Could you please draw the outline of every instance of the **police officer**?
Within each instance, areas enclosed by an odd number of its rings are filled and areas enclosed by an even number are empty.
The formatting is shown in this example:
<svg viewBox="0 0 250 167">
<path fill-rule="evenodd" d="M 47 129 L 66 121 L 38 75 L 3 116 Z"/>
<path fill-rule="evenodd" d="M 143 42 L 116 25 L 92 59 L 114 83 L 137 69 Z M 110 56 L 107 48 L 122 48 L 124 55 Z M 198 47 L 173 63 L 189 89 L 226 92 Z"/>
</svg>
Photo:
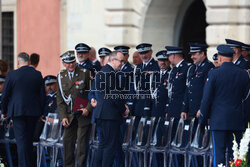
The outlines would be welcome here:
<svg viewBox="0 0 250 167">
<path fill-rule="evenodd" d="M 56 93 L 57 87 L 57 77 L 52 75 L 47 75 L 47 77 L 46 75 L 44 79 L 45 85 L 45 89 L 47 94 L 47 98 L 45 110 L 47 110 L 44 112 L 49 113 L 57 113 L 57 107 L 56 103 L 57 91 Z"/>
<path fill-rule="evenodd" d="M 215 53 L 212 58 L 214 62 L 214 66 L 217 67 L 219 67 L 218 62 L 218 55 L 219 54 Z"/>
<path fill-rule="evenodd" d="M 244 58 L 241 53 L 241 47 L 243 44 L 244 43 L 235 40 L 229 39 L 225 39 L 227 44 L 233 49 L 235 53 L 233 54 L 233 58 L 232 62 L 241 68 L 247 70 L 249 69 L 248 64 Z"/>
<path fill-rule="evenodd" d="M 107 48 L 103 47 L 99 49 L 98 52 L 100 60 L 101 67 L 105 66 L 108 60 L 106 59 L 105 61 L 105 57 L 111 53 L 111 50 Z"/>
<path fill-rule="evenodd" d="M 57 113 L 56 95 L 57 85 L 57 80 L 56 76 L 50 75 L 48 75 L 44 77 L 45 88 L 46 96 L 46 101 L 44 109 L 45 110 L 44 113 L 43 117 L 37 122 L 34 134 L 34 136 L 33 140 L 38 142 L 43 129 L 45 121 L 45 116 L 47 116 L 49 112 L 50 113 Z"/>
<path fill-rule="evenodd" d="M 5 80 L 5 76 L 1 75 L 0 76 L 0 103 L 1 105 L 1 101 L 2 93 L 3 89 Z M 0 107 L 0 109 L 1 109 L 1 108 Z"/>
<path fill-rule="evenodd" d="M 249 61 L 250 45 L 244 44 L 243 42 L 242 47 L 242 56 L 246 59 L 244 60 Z"/>
<path fill-rule="evenodd" d="M 101 66 L 100 62 L 96 57 L 96 51 L 94 47 L 91 47 L 89 54 L 89 58 L 92 63 L 93 67 L 94 65 L 95 72 L 97 72 L 101 70 Z"/>
<path fill-rule="evenodd" d="M 159 67 L 158 66 L 157 61 L 152 58 L 152 54 L 153 52 L 151 48 L 153 44 L 143 43 L 142 43 L 138 45 L 137 44 L 136 48 L 143 62 L 143 63 L 137 66 L 134 70 L 134 78 L 130 93 L 134 95 L 136 95 L 137 96 L 130 99 L 127 103 L 131 112 L 135 112 L 131 114 L 133 115 L 138 116 L 151 116 L 151 98 L 149 80 L 150 82 L 150 75 L 152 75 L 154 71 L 159 71 Z"/>
<path fill-rule="evenodd" d="M 129 54 L 129 49 L 131 49 L 127 46 L 117 46 L 113 48 L 115 49 L 114 50 L 118 51 L 122 53 L 123 53 L 124 57 L 124 64 L 122 66 L 121 71 L 126 72 L 132 72 L 133 70 L 133 66 L 128 62 Z"/>
<path fill-rule="evenodd" d="M 89 58 L 89 53 L 91 49 L 88 45 L 83 43 L 80 43 L 75 46 L 76 53 L 77 51 L 77 56 L 79 63 L 77 65 L 82 67 L 90 71 L 94 78 L 96 71 L 96 70 L 93 65 Z"/>
<path fill-rule="evenodd" d="M 242 135 L 242 131 L 244 130 L 244 124 L 243 117 L 242 102 L 246 97 L 248 93 L 249 89 L 249 84 L 250 80 L 247 72 L 238 67 L 232 62 L 234 51 L 227 45 L 220 45 L 217 47 L 218 53 L 218 60 L 220 67 L 214 69 L 209 72 L 208 77 L 206 83 L 204 87 L 204 91 L 200 109 L 201 113 L 198 121 L 202 124 L 206 123 L 207 120 L 210 116 L 210 128 L 212 132 L 213 149 L 214 157 L 214 167 L 221 163 L 225 164 L 225 154 L 227 148 L 228 150 L 229 159 L 232 158 L 232 146 L 233 134 L 235 134 L 238 143 Z"/>
<path fill-rule="evenodd" d="M 184 61 L 183 57 L 182 48 L 180 47 L 170 46 L 166 46 L 168 58 L 171 63 L 173 67 L 169 74 L 168 81 L 168 93 L 169 101 L 167 105 L 166 106 L 166 118 L 168 117 L 172 117 L 176 118 L 177 121 L 180 117 L 183 102 L 186 88 L 186 79 L 188 68 L 188 64 Z"/>
<path fill-rule="evenodd" d="M 167 52 L 166 50 L 162 50 L 162 51 L 157 52 L 156 56 L 158 61 L 158 65 L 160 69 L 161 70 L 155 73 L 153 81 L 151 80 L 150 79 L 150 83 L 152 83 L 151 91 L 152 99 L 152 116 L 155 117 L 163 117 L 163 119 L 165 115 L 166 105 L 168 102 L 168 88 L 167 86 L 168 76 L 171 69 L 170 67 L 170 63 L 168 59 Z"/>
<path fill-rule="evenodd" d="M 58 77 L 57 100 L 57 105 L 60 119 L 62 120 L 62 125 L 64 126 L 63 143 L 65 167 L 75 167 L 75 158 L 74 156 L 76 139 L 77 141 L 77 156 L 78 166 L 86 166 L 86 159 L 87 155 L 86 148 L 88 134 L 90 126 L 91 118 L 92 107 L 88 102 L 88 93 L 91 84 L 90 73 L 89 71 L 80 67 L 76 65 L 76 61 L 74 51 L 69 51 L 60 56 L 63 64 L 66 69 L 59 72 Z"/>
<path fill-rule="evenodd" d="M 190 43 L 190 51 L 191 57 L 194 63 L 194 65 L 190 66 L 187 73 L 186 84 L 187 88 L 185 94 L 181 116 L 184 120 L 189 116 L 194 117 L 195 117 L 197 113 L 200 108 L 200 104 L 202 96 L 203 90 L 204 85 L 206 81 L 208 73 L 214 67 L 213 63 L 208 60 L 206 51 L 207 47 L 205 44 L 194 43 Z"/>
</svg>

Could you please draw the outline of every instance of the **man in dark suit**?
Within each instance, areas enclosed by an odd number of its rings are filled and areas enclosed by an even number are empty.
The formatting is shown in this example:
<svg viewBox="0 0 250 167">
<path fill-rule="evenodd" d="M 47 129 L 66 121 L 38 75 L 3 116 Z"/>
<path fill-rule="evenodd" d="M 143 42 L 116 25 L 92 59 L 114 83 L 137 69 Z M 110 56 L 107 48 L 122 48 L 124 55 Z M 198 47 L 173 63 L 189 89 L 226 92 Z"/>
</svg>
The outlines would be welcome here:
<svg viewBox="0 0 250 167">
<path fill-rule="evenodd" d="M 127 117 L 129 113 L 128 109 L 125 105 L 125 101 L 120 98 L 119 95 L 120 93 L 118 83 L 119 85 L 119 81 L 116 72 L 121 69 L 124 59 L 124 57 L 122 53 L 115 51 L 110 54 L 109 61 L 96 76 L 95 81 L 97 93 L 97 104 L 95 110 L 94 116 L 96 120 L 96 124 L 99 130 L 100 139 L 99 146 L 98 144 L 96 167 L 111 167 L 113 163 L 114 159 L 116 153 L 119 148 L 120 127 L 120 123 L 122 116 Z"/>
<path fill-rule="evenodd" d="M 236 65 L 232 63 L 232 59 L 234 52 L 228 45 L 220 45 L 217 47 L 218 53 L 218 60 L 220 67 L 214 69 L 209 72 L 208 77 L 206 83 L 204 87 L 204 91 L 200 109 L 200 113 L 199 122 L 204 125 L 210 116 L 210 128 L 212 132 L 212 136 L 214 157 L 214 167 L 221 163 L 225 164 L 225 154 L 227 148 L 228 150 L 229 161 L 232 157 L 232 147 L 233 133 L 235 134 L 238 144 L 242 134 L 243 129 L 244 131 L 244 116 L 243 112 L 242 103 L 246 98 L 249 90 L 249 86 L 250 80 L 247 72 Z"/>
<path fill-rule="evenodd" d="M 43 79 L 41 73 L 30 66 L 28 66 L 29 62 L 29 54 L 22 52 L 17 57 L 19 69 L 9 72 L 6 78 L 2 100 L 3 116 L 9 118 L 13 119 L 15 137 L 16 139 L 18 154 L 18 162 L 20 167 L 32 167 L 33 165 L 31 164 L 32 160 L 32 141 L 36 123 L 40 116 L 43 114 L 45 102 L 45 92 Z"/>
</svg>

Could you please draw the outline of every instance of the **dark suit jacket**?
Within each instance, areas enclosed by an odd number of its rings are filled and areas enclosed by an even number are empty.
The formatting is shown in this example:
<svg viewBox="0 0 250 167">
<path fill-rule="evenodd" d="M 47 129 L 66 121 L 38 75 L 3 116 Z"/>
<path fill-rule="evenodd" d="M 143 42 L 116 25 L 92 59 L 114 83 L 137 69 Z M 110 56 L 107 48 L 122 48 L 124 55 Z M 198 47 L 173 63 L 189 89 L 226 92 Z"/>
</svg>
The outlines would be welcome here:
<svg viewBox="0 0 250 167">
<path fill-rule="evenodd" d="M 45 101 L 45 89 L 43 79 L 41 73 L 30 66 L 24 66 L 16 70 L 9 72 L 6 78 L 3 94 L 2 98 L 2 102 L 3 114 L 7 114 L 7 117 L 30 116 L 36 116 L 38 117 L 42 115 L 44 111 Z"/>
<path fill-rule="evenodd" d="M 200 123 L 204 123 L 210 115 L 210 124 L 211 130 L 244 130 L 243 112 L 242 103 L 246 97 L 248 93 L 250 80 L 247 72 L 238 67 L 231 62 L 225 62 L 218 68 L 214 69 L 209 72 L 207 81 L 205 85 L 204 90 L 203 96 L 201 104 L 201 109 Z"/>
<path fill-rule="evenodd" d="M 108 63 L 107 65 L 106 65 L 102 68 L 100 72 L 97 73 L 95 80 L 95 85 L 97 92 L 96 91 L 97 97 L 96 95 L 97 101 L 97 105 L 95 109 L 94 115 L 95 119 L 116 120 L 120 120 L 125 110 L 125 100 L 123 100 L 121 96 L 120 98 L 119 96 L 121 92 L 120 90 L 117 90 L 119 81 L 115 71 Z"/>
</svg>

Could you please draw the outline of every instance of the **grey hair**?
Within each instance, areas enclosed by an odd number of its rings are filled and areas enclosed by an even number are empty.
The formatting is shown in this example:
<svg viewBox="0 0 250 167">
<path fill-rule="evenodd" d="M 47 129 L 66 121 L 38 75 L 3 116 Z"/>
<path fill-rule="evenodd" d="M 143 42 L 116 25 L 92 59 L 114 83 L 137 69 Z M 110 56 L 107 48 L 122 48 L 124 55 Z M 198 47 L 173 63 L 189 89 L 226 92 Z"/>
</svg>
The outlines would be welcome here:
<svg viewBox="0 0 250 167">
<path fill-rule="evenodd" d="M 26 52 L 22 52 L 20 53 L 19 53 L 17 57 L 19 62 L 22 64 L 30 62 L 29 61 L 29 56 Z"/>
<path fill-rule="evenodd" d="M 109 62 L 117 57 L 117 53 L 120 51 L 113 51 L 109 54 L 109 58 L 108 62 Z"/>
</svg>

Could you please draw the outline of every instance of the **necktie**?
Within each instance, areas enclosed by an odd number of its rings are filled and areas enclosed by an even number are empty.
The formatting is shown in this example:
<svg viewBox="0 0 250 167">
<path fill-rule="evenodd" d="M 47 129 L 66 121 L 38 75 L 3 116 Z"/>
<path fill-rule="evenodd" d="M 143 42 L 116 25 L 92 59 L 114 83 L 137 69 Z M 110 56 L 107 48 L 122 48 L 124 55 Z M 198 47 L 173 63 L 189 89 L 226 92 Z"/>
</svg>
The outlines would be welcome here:
<svg viewBox="0 0 250 167">
<path fill-rule="evenodd" d="M 73 73 L 70 72 L 69 75 L 70 73 L 69 78 L 71 81 L 73 78 Z"/>
</svg>

